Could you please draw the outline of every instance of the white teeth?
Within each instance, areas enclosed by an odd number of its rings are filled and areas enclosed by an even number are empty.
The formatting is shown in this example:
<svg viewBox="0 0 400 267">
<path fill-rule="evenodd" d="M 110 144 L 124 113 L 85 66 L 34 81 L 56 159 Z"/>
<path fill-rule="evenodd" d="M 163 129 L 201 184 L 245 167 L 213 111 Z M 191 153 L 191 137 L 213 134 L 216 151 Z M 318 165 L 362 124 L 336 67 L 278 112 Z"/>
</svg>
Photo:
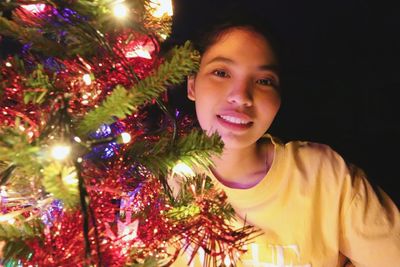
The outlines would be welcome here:
<svg viewBox="0 0 400 267">
<path fill-rule="evenodd" d="M 248 122 L 249 121 L 242 120 L 238 118 L 230 116 L 228 116 L 220 115 L 221 118 L 232 123 L 239 124 L 247 124 Z"/>
</svg>

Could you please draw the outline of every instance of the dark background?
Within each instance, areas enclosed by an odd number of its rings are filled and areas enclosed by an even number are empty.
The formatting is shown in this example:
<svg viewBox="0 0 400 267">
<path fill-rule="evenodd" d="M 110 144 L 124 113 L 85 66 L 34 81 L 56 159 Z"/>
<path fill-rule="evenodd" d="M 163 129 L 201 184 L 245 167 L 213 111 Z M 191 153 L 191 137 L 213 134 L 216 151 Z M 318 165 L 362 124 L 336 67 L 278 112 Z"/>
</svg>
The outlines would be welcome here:
<svg viewBox="0 0 400 267">
<path fill-rule="evenodd" d="M 172 42 L 182 42 L 187 39 L 191 39 L 196 30 L 212 20 L 222 12 L 233 8 L 238 10 L 249 9 L 256 15 L 266 17 L 283 45 L 283 104 L 270 132 L 284 140 L 304 140 L 320 142 L 328 144 L 342 155 L 346 160 L 359 166 L 366 172 L 371 182 L 383 188 L 399 206 L 400 202 L 400 194 L 398 185 L 400 160 L 399 154 L 400 120 L 400 100 L 398 92 L 400 88 L 400 10 L 383 1 L 345 0 L 323 1 L 290 1 L 286 0 L 244 1 L 201 1 L 175 0 L 173 32 L 171 38 Z M 175 100 L 184 92 L 173 95 L 174 100 L 185 106 L 189 103 L 182 99 Z"/>
</svg>

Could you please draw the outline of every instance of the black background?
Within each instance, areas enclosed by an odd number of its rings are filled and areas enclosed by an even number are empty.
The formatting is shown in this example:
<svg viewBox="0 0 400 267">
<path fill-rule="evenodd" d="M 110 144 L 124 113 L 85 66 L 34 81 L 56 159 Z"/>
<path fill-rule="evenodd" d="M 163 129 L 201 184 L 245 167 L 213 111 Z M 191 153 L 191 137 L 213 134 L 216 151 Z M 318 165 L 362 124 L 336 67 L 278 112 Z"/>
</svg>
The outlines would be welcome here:
<svg viewBox="0 0 400 267">
<path fill-rule="evenodd" d="M 271 129 L 271 133 L 286 141 L 291 140 L 304 140 L 321 142 L 329 145 L 341 154 L 346 160 L 359 166 L 366 172 L 370 181 L 384 189 L 399 206 L 400 194 L 397 184 L 399 178 L 400 152 L 399 138 L 400 134 L 400 100 L 398 92 L 400 88 L 400 10 L 387 2 L 381 1 L 346 0 L 322 1 L 292 1 L 284 0 L 262 1 L 203 1 L 175 0 L 175 8 L 172 41 L 177 42 L 192 38 L 193 32 L 204 24 L 212 21 L 214 17 L 228 9 L 251 9 L 254 14 L 267 17 L 284 48 L 284 73 L 282 78 L 283 94 L 283 105 Z M 185 94 L 181 92 L 174 95 L 174 99 Z M 185 100 L 180 99 L 175 101 L 188 105 Z"/>
</svg>

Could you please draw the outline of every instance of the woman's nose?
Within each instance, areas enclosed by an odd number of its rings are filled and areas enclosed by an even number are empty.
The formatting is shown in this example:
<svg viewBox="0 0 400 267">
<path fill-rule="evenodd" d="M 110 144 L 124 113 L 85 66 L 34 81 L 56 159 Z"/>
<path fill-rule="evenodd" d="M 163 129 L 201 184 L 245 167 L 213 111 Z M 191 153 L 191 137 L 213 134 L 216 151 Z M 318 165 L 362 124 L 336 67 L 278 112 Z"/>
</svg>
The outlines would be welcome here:
<svg viewBox="0 0 400 267">
<path fill-rule="evenodd" d="M 233 84 L 229 91 L 227 99 L 229 103 L 234 103 L 241 106 L 251 106 L 253 102 L 253 98 L 251 84 L 247 81 L 238 81 L 234 83 Z"/>
</svg>

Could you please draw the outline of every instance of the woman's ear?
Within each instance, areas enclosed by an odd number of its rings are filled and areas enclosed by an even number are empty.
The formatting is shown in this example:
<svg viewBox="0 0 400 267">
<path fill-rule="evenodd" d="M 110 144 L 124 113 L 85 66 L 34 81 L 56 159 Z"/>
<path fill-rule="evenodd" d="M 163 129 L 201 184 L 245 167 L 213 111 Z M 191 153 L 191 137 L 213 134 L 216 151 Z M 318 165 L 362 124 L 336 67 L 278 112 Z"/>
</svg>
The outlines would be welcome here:
<svg viewBox="0 0 400 267">
<path fill-rule="evenodd" d="M 195 74 L 188 76 L 187 81 L 187 95 L 189 100 L 195 101 Z"/>
</svg>

